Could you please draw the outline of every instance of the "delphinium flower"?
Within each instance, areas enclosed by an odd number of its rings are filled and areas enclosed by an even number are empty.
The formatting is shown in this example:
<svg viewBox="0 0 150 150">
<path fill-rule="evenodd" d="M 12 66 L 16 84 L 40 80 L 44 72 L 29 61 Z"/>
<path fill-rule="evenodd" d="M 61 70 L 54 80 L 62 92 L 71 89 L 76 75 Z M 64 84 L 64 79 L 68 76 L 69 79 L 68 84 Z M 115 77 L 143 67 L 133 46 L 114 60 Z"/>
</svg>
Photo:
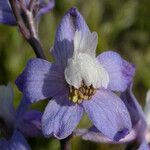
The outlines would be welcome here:
<svg viewBox="0 0 150 150">
<path fill-rule="evenodd" d="M 126 61 L 122 59 L 120 55 L 115 52 L 109 51 L 101 54 L 96 57 L 96 49 L 98 40 L 98 36 L 96 32 L 91 33 L 86 23 L 81 15 L 76 8 L 71 8 L 62 19 L 57 29 L 54 46 L 51 51 L 55 59 L 55 63 L 51 63 L 45 60 L 36 58 L 30 60 L 22 74 L 17 78 L 16 83 L 18 87 L 23 93 L 25 98 L 29 100 L 33 103 L 46 98 L 52 98 L 46 107 L 42 119 L 42 128 L 43 132 L 46 137 L 54 136 L 59 139 L 67 138 L 71 134 L 78 124 L 85 111 L 92 122 L 102 134 L 111 139 L 117 141 L 129 133 L 131 129 L 131 123 L 130 116 L 126 107 L 123 102 L 113 91 L 119 92 L 125 90 L 128 84 L 132 79 L 134 67 Z"/>
<path fill-rule="evenodd" d="M 16 20 L 13 13 L 10 5 L 9 0 L 1 0 L 0 3 L 0 23 L 11 25 L 16 25 Z M 48 12 L 54 7 L 55 1 L 53 0 L 49 0 L 48 2 L 45 0 L 37 0 L 36 3 L 34 1 L 35 5 L 34 3 L 32 10 L 33 9 L 35 17 L 36 20 L 38 21 L 41 15 L 42 15 Z M 30 0 L 24 0 L 26 7 L 28 7 L 30 2 Z"/>
<path fill-rule="evenodd" d="M 1 137 L 3 138 L 0 138 L 0 149 L 5 150 L 30 150 L 30 148 L 25 138 L 26 137 L 32 137 L 42 135 L 41 128 L 41 119 L 40 119 L 42 115 L 41 112 L 35 110 L 31 110 L 27 111 L 26 109 L 28 104 L 27 103 L 26 101 L 22 100 L 20 105 L 19 106 L 15 111 L 15 108 L 13 106 L 13 91 L 9 83 L 7 86 L 0 86 L 0 125 Z"/>
<path fill-rule="evenodd" d="M 133 94 L 132 89 L 132 84 L 129 84 L 128 88 L 121 94 L 121 98 L 124 102 L 130 114 L 131 119 L 132 123 L 132 129 L 128 135 L 118 141 L 117 142 L 110 139 L 104 135 L 100 132 L 98 130 L 95 126 L 90 127 L 92 128 L 86 129 L 78 129 L 74 131 L 74 135 L 79 136 L 81 136 L 83 140 L 88 140 L 99 143 L 111 143 L 115 144 L 126 143 L 126 144 L 136 142 L 136 144 L 135 143 L 128 146 L 131 148 L 131 146 L 135 146 L 137 143 L 138 145 L 138 150 L 149 150 L 149 147 L 145 138 L 146 128 L 147 130 L 147 124 L 146 122 L 144 113 L 141 107 Z"/>
</svg>

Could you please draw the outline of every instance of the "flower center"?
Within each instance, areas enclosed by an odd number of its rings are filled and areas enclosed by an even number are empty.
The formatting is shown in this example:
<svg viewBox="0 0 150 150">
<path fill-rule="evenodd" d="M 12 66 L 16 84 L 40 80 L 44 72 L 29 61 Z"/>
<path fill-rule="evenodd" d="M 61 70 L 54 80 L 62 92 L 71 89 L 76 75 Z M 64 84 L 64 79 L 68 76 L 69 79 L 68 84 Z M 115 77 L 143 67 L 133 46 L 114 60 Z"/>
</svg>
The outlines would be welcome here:
<svg viewBox="0 0 150 150">
<path fill-rule="evenodd" d="M 96 93 L 96 90 L 93 86 L 93 85 L 88 86 L 82 81 L 81 87 L 79 88 L 78 89 L 73 86 L 70 85 L 69 88 L 69 99 L 73 101 L 75 103 L 80 103 L 84 100 L 90 100 L 92 96 Z"/>
</svg>

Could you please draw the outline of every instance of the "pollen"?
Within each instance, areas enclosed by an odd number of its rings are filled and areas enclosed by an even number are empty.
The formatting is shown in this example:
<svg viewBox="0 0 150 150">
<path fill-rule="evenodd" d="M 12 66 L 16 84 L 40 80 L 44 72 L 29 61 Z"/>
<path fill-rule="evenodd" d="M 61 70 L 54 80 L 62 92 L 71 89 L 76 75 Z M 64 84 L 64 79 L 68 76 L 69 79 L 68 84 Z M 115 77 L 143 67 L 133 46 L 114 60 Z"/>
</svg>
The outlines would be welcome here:
<svg viewBox="0 0 150 150">
<path fill-rule="evenodd" d="M 93 86 L 93 85 L 88 86 L 84 84 L 86 83 L 82 82 L 80 89 L 79 87 L 78 89 L 73 86 L 70 85 L 69 88 L 69 99 L 73 101 L 72 102 L 76 103 L 80 103 L 85 100 L 90 100 L 92 97 L 96 92 L 96 90 Z"/>
</svg>

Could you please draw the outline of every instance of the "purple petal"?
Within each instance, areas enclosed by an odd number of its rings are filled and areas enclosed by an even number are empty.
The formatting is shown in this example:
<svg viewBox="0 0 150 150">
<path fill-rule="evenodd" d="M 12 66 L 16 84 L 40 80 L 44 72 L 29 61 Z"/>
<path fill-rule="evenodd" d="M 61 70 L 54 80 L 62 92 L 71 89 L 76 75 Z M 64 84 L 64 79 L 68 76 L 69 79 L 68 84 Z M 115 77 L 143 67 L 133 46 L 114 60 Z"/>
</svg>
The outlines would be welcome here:
<svg viewBox="0 0 150 150">
<path fill-rule="evenodd" d="M 83 137 L 82 138 L 82 139 L 87 140 L 94 141 L 92 142 L 108 143 L 118 144 L 123 143 L 127 143 L 132 142 L 136 140 L 138 140 L 138 142 L 142 142 L 140 141 L 144 139 L 142 137 L 140 140 L 138 139 L 137 138 L 138 135 L 142 133 L 138 132 L 141 130 L 139 130 L 143 122 L 142 123 L 140 119 L 136 124 L 137 125 L 133 125 L 132 129 L 129 134 L 128 134 L 122 138 L 118 141 L 117 142 L 113 140 L 110 139 L 104 135 L 94 126 L 90 127 L 92 128 L 86 129 L 78 129 L 74 131 L 74 135 L 79 136 Z M 144 130 L 143 131 L 144 133 Z"/>
<path fill-rule="evenodd" d="M 16 20 L 13 14 L 8 0 L 0 0 L 0 23 L 11 25 L 15 25 L 16 24 Z"/>
<path fill-rule="evenodd" d="M 19 105 L 16 110 L 15 119 L 15 121 L 16 127 L 17 125 L 20 121 L 21 119 L 22 121 L 22 117 L 26 112 L 30 104 L 30 102 L 26 99 L 23 97 L 21 100 Z"/>
<path fill-rule="evenodd" d="M 10 146 L 8 141 L 4 138 L 1 138 L 0 141 L 0 149 L 5 150 L 9 150 L 9 146 Z"/>
<path fill-rule="evenodd" d="M 89 117 L 100 132 L 102 132 L 105 136 L 109 138 L 117 141 L 125 136 L 126 136 L 127 132 L 130 132 L 131 128 L 131 122 L 129 114 L 124 104 L 120 98 L 114 94 L 105 90 L 99 90 L 92 98 L 91 100 L 83 102 L 83 105 Z"/>
<path fill-rule="evenodd" d="M 65 66 L 67 65 L 67 62 L 68 58 L 72 57 L 73 51 L 73 43 L 75 32 L 75 31 L 80 30 L 83 32 L 89 32 L 89 29 L 86 23 L 81 15 L 76 8 L 73 7 L 68 11 L 62 19 L 57 29 L 56 35 L 55 38 L 54 49 L 52 50 L 52 54 L 53 54 L 57 63 L 62 65 Z"/>
<path fill-rule="evenodd" d="M 131 130 L 129 134 L 128 134 L 123 138 L 116 142 L 116 141 L 110 139 L 104 135 L 100 132 L 99 131 L 96 127 L 92 126 L 94 127 L 92 127 L 88 129 L 78 129 L 74 131 L 74 135 L 79 136 L 81 136 L 83 140 L 87 140 L 98 143 L 110 143 L 114 144 L 127 143 L 133 141 L 136 137 L 136 133 L 134 129 Z"/>
<path fill-rule="evenodd" d="M 137 135 L 139 140 L 143 139 L 144 134 L 144 130 L 145 131 L 147 127 L 145 119 L 144 112 L 142 110 L 141 106 L 140 106 L 132 92 L 132 84 L 130 84 L 126 90 L 126 91 L 121 94 L 121 98 L 125 104 L 129 112 L 131 118 L 132 124 L 134 127 L 136 124 Z M 138 127 L 137 125 L 138 123 Z"/>
<path fill-rule="evenodd" d="M 14 95 L 13 90 L 10 84 L 6 85 L 8 86 L 1 85 L 0 88 L 0 118 L 7 124 L 13 124 L 15 116 L 15 109 L 13 105 L 13 101 Z"/>
<path fill-rule="evenodd" d="M 97 58 L 100 63 L 101 64 L 102 64 L 107 71 L 109 75 L 110 82 L 109 83 L 108 88 L 114 91 L 123 91 L 127 88 L 128 84 L 132 81 L 134 74 L 135 70 L 135 66 L 122 59 L 120 55 L 118 53 L 110 51 L 106 52 L 105 52 L 99 55 Z"/>
<path fill-rule="evenodd" d="M 65 138 L 70 135 L 78 124 L 83 114 L 83 108 L 80 106 L 76 104 L 72 104 L 70 100 L 68 100 L 67 95 L 63 95 L 65 96 L 57 97 L 56 96 L 55 100 L 51 100 L 47 106 L 43 115 L 42 120 L 42 127 L 44 135 L 47 137 L 51 136 L 52 134 L 59 139 L 61 139 Z"/>
<path fill-rule="evenodd" d="M 52 97 L 62 92 L 66 89 L 63 74 L 61 71 L 61 68 L 53 64 L 50 64 L 48 61 L 40 59 L 33 59 L 29 61 L 25 69 L 21 75 L 17 78 L 16 83 L 19 89 L 19 90 L 23 92 L 25 98 L 32 102 L 39 101 L 40 99 L 44 99 L 50 97 Z"/>
<path fill-rule="evenodd" d="M 10 141 L 10 149 L 13 150 L 31 150 L 26 140 L 23 136 L 19 131 L 15 131 Z"/>
<path fill-rule="evenodd" d="M 143 140 L 143 141 L 139 147 L 138 150 L 150 150 L 150 146 L 147 144 L 145 140 Z"/>
<path fill-rule="evenodd" d="M 19 131 L 15 130 L 13 134 L 11 139 L 8 141 L 4 138 L 3 137 L 0 141 L 0 149 L 3 150 L 31 150 L 29 145 L 28 144 L 26 140 L 23 136 Z"/>
<path fill-rule="evenodd" d="M 129 112 L 131 118 L 132 124 L 132 129 L 128 135 L 123 138 L 119 141 L 116 143 L 125 143 L 130 142 L 134 140 L 138 141 L 139 142 L 143 141 L 143 139 L 145 135 L 146 126 L 146 122 L 145 119 L 144 114 L 141 107 L 138 103 L 135 97 L 132 92 L 132 84 L 130 84 L 130 85 L 126 90 L 126 91 L 121 94 L 121 98 L 125 104 Z M 95 142 L 99 142 L 114 143 L 114 142 L 115 141 L 111 140 L 105 136 L 94 127 L 89 128 L 91 129 L 85 130 L 78 130 L 74 133 L 78 136 L 82 136 L 82 138 L 86 140 L 90 140 Z"/>
<path fill-rule="evenodd" d="M 24 115 L 23 117 L 22 115 L 22 119 L 18 125 L 18 129 L 22 132 L 21 133 L 27 137 L 32 137 L 41 136 L 42 134 L 41 125 L 41 121 L 42 113 L 36 110 L 31 110 L 27 112 Z"/>
</svg>

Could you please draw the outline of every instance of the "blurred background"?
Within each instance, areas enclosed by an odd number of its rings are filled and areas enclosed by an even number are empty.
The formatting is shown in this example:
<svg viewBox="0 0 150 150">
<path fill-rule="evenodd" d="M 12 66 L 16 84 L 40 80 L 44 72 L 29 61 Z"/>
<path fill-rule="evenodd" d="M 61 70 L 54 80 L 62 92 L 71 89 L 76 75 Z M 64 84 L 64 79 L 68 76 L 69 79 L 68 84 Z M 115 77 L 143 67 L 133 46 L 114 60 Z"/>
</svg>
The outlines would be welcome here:
<svg viewBox="0 0 150 150">
<path fill-rule="evenodd" d="M 45 50 L 46 57 L 50 60 L 52 59 L 49 54 L 49 50 L 52 46 L 54 41 L 55 32 L 58 24 L 61 18 L 68 9 L 73 6 L 76 6 L 84 17 L 91 30 L 97 32 L 99 36 L 99 41 L 97 49 L 97 54 L 107 50 L 113 50 L 118 52 L 124 58 L 136 65 L 136 72 L 134 86 L 134 92 L 140 104 L 144 107 L 146 93 L 149 88 L 150 90 L 150 1 L 148 0 L 90 0 L 56 0 L 56 5 L 54 9 L 48 14 L 42 17 L 40 24 L 39 34 Z M 16 87 L 14 83 L 17 76 L 21 73 L 27 62 L 30 58 L 35 57 L 34 53 L 31 48 L 22 37 L 18 31 L 17 27 L 13 27 L 2 25 L 0 25 L 0 84 L 6 84 L 10 81 L 13 87 L 15 94 L 15 98 L 14 103 L 16 107 L 21 99 L 21 94 Z M 119 145 L 97 144 L 90 142 L 81 140 L 80 138 L 75 137 L 72 141 L 72 150 L 84 150 L 82 149 L 90 150 L 103 150 L 107 149 L 116 150 L 121 150 L 125 148 L 125 145 Z M 55 139 L 46 139 L 40 138 L 34 139 L 28 139 L 33 150 L 57 150 L 60 148 L 59 141 Z M 32 107 L 43 111 L 45 106 L 48 101 L 44 101 L 33 105 Z M 90 125 L 90 123 L 85 115 L 80 124 L 80 127 L 86 127 Z"/>
</svg>

